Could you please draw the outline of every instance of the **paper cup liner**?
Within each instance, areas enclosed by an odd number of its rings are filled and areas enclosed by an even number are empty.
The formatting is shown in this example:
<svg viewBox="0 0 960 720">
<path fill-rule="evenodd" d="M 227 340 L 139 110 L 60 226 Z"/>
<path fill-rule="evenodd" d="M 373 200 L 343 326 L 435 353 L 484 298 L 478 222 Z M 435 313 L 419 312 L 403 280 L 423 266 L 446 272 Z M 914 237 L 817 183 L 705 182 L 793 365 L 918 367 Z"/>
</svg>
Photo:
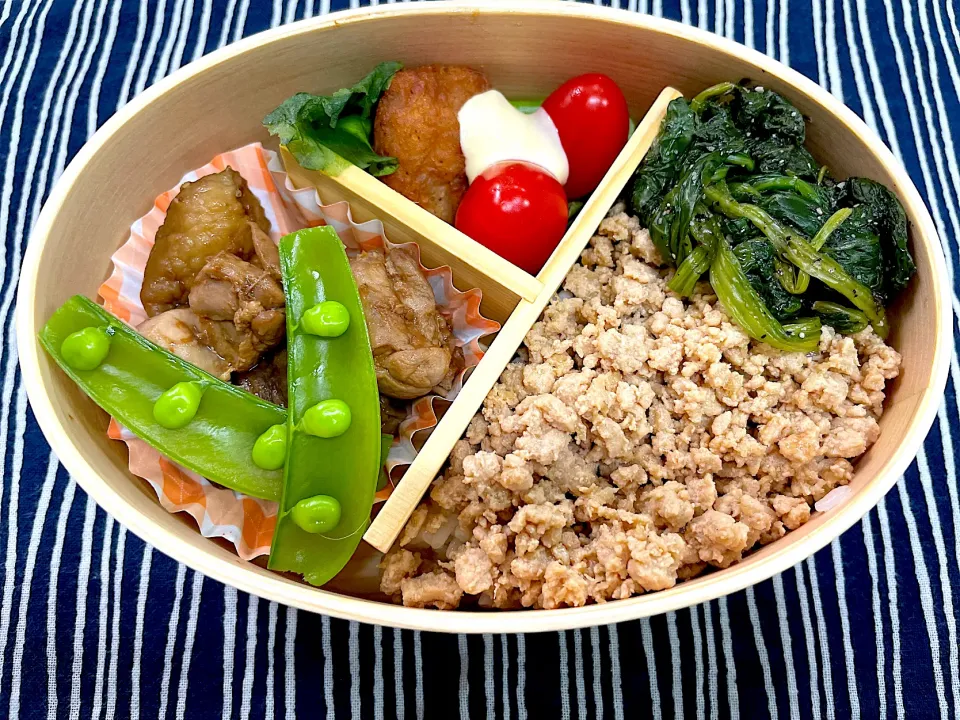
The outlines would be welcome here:
<svg viewBox="0 0 960 720">
<path fill-rule="evenodd" d="M 270 235 L 275 242 L 288 233 L 308 227 L 331 225 L 349 252 L 353 251 L 400 247 L 387 239 L 381 221 L 354 222 L 347 202 L 323 205 L 315 188 L 296 189 L 290 181 L 278 155 L 257 143 L 217 155 L 211 162 L 184 175 L 176 186 L 156 198 L 152 210 L 132 224 L 128 240 L 112 255 L 113 271 L 98 291 L 106 309 L 135 328 L 147 318 L 140 297 L 144 269 L 157 232 L 164 221 L 167 208 L 182 184 L 230 167 L 239 172 L 262 205 L 271 226 Z M 252 498 L 215 484 L 172 461 L 111 419 L 107 436 L 127 443 L 130 472 L 146 480 L 156 491 L 160 504 L 170 512 L 186 512 L 195 519 L 202 535 L 230 540 L 240 557 L 247 560 L 268 554 L 278 511 L 276 502 Z M 449 391 L 442 395 L 428 395 L 409 402 L 386 461 L 391 482 L 375 496 L 378 503 L 388 498 L 396 480 L 417 455 L 414 436 L 437 425 L 439 409 L 453 401 L 461 389 L 465 374 L 478 364 L 485 351 L 480 339 L 499 330 L 499 324 L 480 315 L 481 292 L 477 288 L 463 293 L 455 288 L 450 267 L 426 268 L 421 265 L 436 297 L 438 309 L 450 321 L 456 346 L 462 349 L 464 366 L 457 375 Z M 407 243 L 419 259 L 419 245 Z"/>
</svg>

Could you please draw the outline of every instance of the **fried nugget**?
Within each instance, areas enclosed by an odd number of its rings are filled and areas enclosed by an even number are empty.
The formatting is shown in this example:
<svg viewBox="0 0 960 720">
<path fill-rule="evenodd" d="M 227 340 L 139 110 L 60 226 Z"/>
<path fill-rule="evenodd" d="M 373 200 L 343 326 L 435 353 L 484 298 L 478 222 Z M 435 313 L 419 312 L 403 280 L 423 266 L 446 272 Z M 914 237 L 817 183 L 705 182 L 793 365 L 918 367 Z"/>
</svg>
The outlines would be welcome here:
<svg viewBox="0 0 960 720">
<path fill-rule="evenodd" d="M 379 102 L 374 123 L 374 149 L 378 154 L 397 157 L 399 166 L 396 172 L 380 178 L 388 185 L 446 222 L 453 223 L 457 207 L 468 185 L 460 142 L 460 130 L 457 114 L 463 104 L 474 95 L 490 90 L 490 84 L 484 74 L 466 67 L 438 65 L 429 65 L 398 72 Z"/>
<path fill-rule="evenodd" d="M 229 167 L 223 171 L 183 184 L 167 210 L 165 221 L 156 234 L 156 240 L 147 262 L 140 296 L 147 314 L 151 317 L 168 310 L 185 305 L 196 276 L 209 259 L 221 252 L 226 252 L 248 261 L 256 254 L 250 223 L 269 233 L 270 225 L 259 202 L 249 189 L 245 180 L 238 172 Z"/>
</svg>

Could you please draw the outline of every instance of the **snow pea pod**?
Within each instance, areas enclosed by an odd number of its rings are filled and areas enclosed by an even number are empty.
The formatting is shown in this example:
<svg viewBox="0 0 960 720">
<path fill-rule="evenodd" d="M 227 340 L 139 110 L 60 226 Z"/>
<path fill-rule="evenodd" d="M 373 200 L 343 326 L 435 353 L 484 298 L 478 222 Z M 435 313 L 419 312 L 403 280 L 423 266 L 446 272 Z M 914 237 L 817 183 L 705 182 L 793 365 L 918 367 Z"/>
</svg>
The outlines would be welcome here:
<svg viewBox="0 0 960 720">
<path fill-rule="evenodd" d="M 358 292 L 343 246 L 332 227 L 317 227 L 284 236 L 279 247 L 287 309 L 288 357 L 289 447 L 284 468 L 283 491 L 268 565 L 271 569 L 298 572 L 311 584 L 323 585 L 345 566 L 359 543 L 368 522 L 381 467 L 379 399 L 372 352 Z M 312 335 L 300 320 L 309 309 L 327 301 L 338 301 L 348 312 L 349 320 L 343 333 L 335 337 Z M 314 415 L 337 404 L 335 399 L 349 408 L 348 420 L 330 430 Z"/>
<path fill-rule="evenodd" d="M 264 470 L 251 462 L 251 452 L 258 437 L 271 426 L 286 422 L 286 411 L 206 373 L 152 343 L 94 302 L 82 296 L 74 296 L 56 311 L 39 334 L 41 344 L 63 370 L 95 402 L 120 423 L 167 457 L 213 481 L 244 494 L 279 501 L 282 479 L 281 470 Z M 203 392 L 194 414 L 181 428 L 165 427 L 155 417 L 155 402 L 180 382 L 190 387 L 203 386 Z M 98 361 L 94 367 L 88 352 L 78 362 L 76 352 L 77 338 L 90 340 L 96 331 L 109 342 L 105 354 L 99 341 L 80 344 L 91 346 Z"/>
</svg>

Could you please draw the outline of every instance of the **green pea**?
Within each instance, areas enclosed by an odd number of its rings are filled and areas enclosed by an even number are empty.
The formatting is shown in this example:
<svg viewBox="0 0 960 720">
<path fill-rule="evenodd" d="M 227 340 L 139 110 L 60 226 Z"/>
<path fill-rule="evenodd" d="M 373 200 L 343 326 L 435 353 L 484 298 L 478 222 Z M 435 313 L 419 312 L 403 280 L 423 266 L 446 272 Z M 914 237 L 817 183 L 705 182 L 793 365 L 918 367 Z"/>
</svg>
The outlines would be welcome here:
<svg viewBox="0 0 960 720">
<path fill-rule="evenodd" d="M 202 383 L 195 381 L 178 382 L 159 396 L 153 407 L 153 416 L 157 423 L 168 429 L 180 429 L 187 425 L 196 415 L 205 388 Z"/>
<path fill-rule="evenodd" d="M 68 335 L 64 340 L 61 346 L 61 353 L 66 364 L 73 369 L 89 371 L 98 367 L 107 356 L 110 346 L 110 334 L 107 328 L 91 326 Z"/>
<path fill-rule="evenodd" d="M 323 438 L 332 438 L 342 435 L 349 428 L 352 418 L 349 406 L 340 399 L 328 399 L 315 404 L 306 410 L 301 420 L 301 428 L 308 434 Z"/>
<path fill-rule="evenodd" d="M 275 470 L 283 467 L 286 455 L 288 442 L 288 434 L 286 424 L 276 424 L 269 428 L 257 438 L 252 450 L 252 459 L 255 465 L 266 470 Z"/>
<path fill-rule="evenodd" d="M 304 312 L 301 318 L 300 327 L 308 334 L 324 337 L 337 337 L 343 334 L 348 328 L 350 321 L 349 313 L 345 306 L 335 301 L 324 301 L 311 307 Z"/>
<path fill-rule="evenodd" d="M 311 533 L 320 533 L 329 532 L 335 529 L 341 520 L 341 506 L 337 499 L 328 495 L 317 495 L 299 501 L 290 511 L 291 517 L 296 525 L 305 531 Z"/>
</svg>

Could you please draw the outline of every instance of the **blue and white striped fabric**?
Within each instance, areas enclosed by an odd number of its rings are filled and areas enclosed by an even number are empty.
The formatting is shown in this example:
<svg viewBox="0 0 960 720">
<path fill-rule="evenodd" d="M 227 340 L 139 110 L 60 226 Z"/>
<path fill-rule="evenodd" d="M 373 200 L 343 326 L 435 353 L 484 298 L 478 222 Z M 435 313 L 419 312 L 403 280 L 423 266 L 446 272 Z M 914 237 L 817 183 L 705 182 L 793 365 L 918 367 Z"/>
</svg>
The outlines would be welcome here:
<svg viewBox="0 0 960 720">
<path fill-rule="evenodd" d="M 0 0 L 0 224 L 6 244 L 0 257 L 2 334 L 0 404 L 0 575 L 0 718 L 423 718 L 427 717 L 548 718 L 939 718 L 960 720 L 960 644 L 954 588 L 960 580 L 960 519 L 954 435 L 960 433 L 960 365 L 954 355 L 945 400 L 921 455 L 884 502 L 833 545 L 785 574 L 740 594 L 652 620 L 555 635 L 458 637 L 386 630 L 295 612 L 224 587 L 172 562 L 120 527 L 79 490 L 48 449 L 26 402 L 16 356 L 12 308 L 24 243 L 47 193 L 70 158 L 101 123 L 132 96 L 190 59 L 265 28 L 346 6 L 327 0 Z M 788 63 L 824 86 L 864 117 L 902 160 L 925 197 L 942 237 L 949 270 L 960 261 L 960 172 L 953 136 L 960 133 L 960 32 L 953 0 L 630 0 L 628 9 L 662 15 L 724 34 Z"/>
</svg>

